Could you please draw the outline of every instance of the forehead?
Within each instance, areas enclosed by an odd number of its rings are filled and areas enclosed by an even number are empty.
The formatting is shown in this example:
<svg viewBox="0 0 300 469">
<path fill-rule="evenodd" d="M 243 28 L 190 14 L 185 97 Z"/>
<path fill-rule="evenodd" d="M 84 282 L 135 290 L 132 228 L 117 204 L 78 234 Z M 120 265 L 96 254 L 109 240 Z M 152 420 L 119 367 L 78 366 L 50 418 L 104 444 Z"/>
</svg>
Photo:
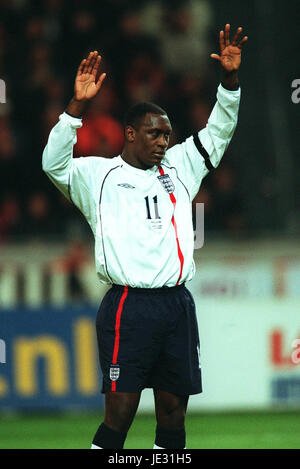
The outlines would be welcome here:
<svg viewBox="0 0 300 469">
<path fill-rule="evenodd" d="M 152 128 L 160 129 L 162 131 L 171 131 L 172 129 L 170 121 L 167 115 L 161 115 L 149 113 L 147 113 L 141 122 L 141 126 L 140 127 L 146 129 L 144 130 L 148 130 Z"/>
</svg>

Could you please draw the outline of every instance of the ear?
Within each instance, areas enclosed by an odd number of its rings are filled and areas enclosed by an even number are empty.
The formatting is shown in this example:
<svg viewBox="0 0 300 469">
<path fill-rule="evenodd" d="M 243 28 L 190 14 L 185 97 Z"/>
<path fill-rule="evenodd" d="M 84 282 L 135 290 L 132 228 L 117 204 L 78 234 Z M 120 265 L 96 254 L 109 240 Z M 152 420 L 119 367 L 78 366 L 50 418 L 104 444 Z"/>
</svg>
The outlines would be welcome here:
<svg viewBox="0 0 300 469">
<path fill-rule="evenodd" d="M 136 131 L 132 126 L 128 125 L 125 129 L 125 137 L 128 142 L 133 143 L 135 140 L 136 135 Z"/>
</svg>

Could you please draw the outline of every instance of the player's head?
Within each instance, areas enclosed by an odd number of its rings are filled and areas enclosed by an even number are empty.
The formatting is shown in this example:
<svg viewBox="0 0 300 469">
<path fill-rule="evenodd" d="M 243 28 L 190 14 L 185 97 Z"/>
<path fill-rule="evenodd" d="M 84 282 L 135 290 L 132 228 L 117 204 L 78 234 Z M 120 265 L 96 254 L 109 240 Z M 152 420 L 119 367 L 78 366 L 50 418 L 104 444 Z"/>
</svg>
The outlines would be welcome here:
<svg viewBox="0 0 300 469">
<path fill-rule="evenodd" d="M 147 102 L 137 104 L 130 108 L 126 115 L 124 124 L 125 142 L 125 148 L 131 155 L 143 170 L 155 165 L 159 165 L 166 152 L 169 143 L 169 139 L 172 129 L 169 119 L 165 110 L 155 104 Z"/>
</svg>

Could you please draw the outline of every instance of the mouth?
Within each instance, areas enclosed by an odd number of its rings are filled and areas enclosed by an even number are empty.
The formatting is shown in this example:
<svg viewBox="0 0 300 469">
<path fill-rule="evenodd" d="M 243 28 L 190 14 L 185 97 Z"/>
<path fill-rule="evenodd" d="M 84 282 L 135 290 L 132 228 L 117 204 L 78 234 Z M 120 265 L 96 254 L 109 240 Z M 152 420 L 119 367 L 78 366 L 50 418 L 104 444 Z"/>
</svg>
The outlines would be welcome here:
<svg viewBox="0 0 300 469">
<path fill-rule="evenodd" d="M 153 155 L 154 155 L 156 159 L 162 160 L 165 155 L 165 153 L 163 152 L 154 152 Z"/>
</svg>

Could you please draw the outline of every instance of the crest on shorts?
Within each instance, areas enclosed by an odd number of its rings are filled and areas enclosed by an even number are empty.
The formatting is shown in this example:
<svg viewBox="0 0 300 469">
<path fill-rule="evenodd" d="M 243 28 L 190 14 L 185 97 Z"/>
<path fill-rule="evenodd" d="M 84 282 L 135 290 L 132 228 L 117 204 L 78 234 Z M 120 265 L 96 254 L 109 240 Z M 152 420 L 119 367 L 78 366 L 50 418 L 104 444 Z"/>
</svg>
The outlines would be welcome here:
<svg viewBox="0 0 300 469">
<path fill-rule="evenodd" d="M 109 374 L 111 381 L 116 381 L 119 377 L 120 373 L 120 369 L 119 365 L 115 364 L 114 366 L 113 363 L 110 367 L 110 371 Z"/>
<path fill-rule="evenodd" d="M 168 193 L 173 193 L 175 189 L 175 186 L 170 177 L 168 174 L 164 174 L 164 175 L 157 176 L 159 180 L 164 188 Z"/>
</svg>

